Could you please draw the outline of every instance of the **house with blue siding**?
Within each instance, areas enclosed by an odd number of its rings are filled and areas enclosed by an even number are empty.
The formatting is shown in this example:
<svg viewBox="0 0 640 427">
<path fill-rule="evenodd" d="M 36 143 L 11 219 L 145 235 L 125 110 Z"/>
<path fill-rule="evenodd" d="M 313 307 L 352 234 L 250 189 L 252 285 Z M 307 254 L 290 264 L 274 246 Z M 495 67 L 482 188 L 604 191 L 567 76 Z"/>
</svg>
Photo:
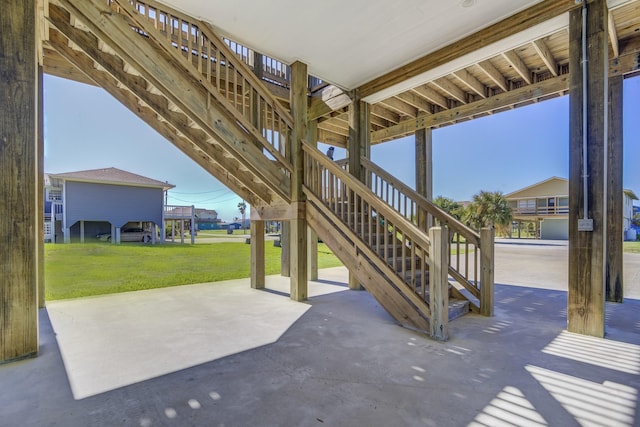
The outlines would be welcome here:
<svg viewBox="0 0 640 427">
<path fill-rule="evenodd" d="M 45 174 L 45 240 L 56 243 L 76 241 L 82 242 L 93 240 L 100 234 L 109 234 L 111 243 L 119 243 L 121 239 L 121 231 L 134 228 L 145 230 L 147 239 L 155 242 L 158 226 L 163 227 L 163 209 L 165 192 L 174 187 L 173 185 L 112 167 L 107 168 L 55 174 Z"/>
</svg>

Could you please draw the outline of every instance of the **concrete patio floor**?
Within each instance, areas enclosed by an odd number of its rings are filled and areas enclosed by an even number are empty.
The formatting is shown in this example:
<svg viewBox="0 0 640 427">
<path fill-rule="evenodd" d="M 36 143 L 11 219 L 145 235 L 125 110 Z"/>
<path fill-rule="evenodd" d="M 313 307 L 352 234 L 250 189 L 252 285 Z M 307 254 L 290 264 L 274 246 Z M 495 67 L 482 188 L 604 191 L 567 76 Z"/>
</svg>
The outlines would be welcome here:
<svg viewBox="0 0 640 427">
<path fill-rule="evenodd" d="M 465 316 L 450 323 L 450 341 L 441 344 L 397 325 L 367 292 L 346 290 L 347 274 L 344 268 L 321 270 L 321 280 L 310 285 L 310 301 L 298 304 L 283 296 L 288 291 L 288 278 L 268 277 L 268 291 L 249 290 L 248 279 L 49 303 L 40 313 L 41 344 L 39 357 L 0 366 L 0 426 L 166 426 L 498 426 L 502 425 L 559 426 L 640 426 L 639 394 L 640 386 L 640 300 L 629 299 L 623 304 L 607 304 L 607 337 L 603 340 L 566 333 L 566 291 L 507 285 L 496 285 L 496 317 Z"/>
</svg>

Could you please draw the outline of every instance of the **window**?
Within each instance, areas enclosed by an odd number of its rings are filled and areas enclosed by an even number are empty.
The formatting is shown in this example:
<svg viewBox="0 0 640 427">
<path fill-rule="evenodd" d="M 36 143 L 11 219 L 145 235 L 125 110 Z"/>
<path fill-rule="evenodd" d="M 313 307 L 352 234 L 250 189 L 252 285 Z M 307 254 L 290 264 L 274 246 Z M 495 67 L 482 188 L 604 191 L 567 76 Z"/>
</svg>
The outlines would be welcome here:
<svg viewBox="0 0 640 427">
<path fill-rule="evenodd" d="M 62 191 L 60 190 L 49 190 L 48 195 L 48 200 L 53 201 L 61 201 L 62 199 Z"/>
</svg>

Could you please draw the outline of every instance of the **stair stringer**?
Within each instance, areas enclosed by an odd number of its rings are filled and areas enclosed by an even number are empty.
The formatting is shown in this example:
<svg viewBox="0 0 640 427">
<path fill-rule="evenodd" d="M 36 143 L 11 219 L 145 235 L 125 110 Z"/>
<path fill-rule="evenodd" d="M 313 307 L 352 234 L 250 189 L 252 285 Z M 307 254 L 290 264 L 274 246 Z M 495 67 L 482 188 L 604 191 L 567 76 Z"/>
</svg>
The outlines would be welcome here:
<svg viewBox="0 0 640 427">
<path fill-rule="evenodd" d="M 59 4 L 73 16 L 80 19 L 95 37 L 109 47 L 109 51 L 126 67 L 135 71 L 134 75 L 139 79 L 144 79 L 143 84 L 129 85 L 107 68 L 108 72 L 124 87 L 139 98 L 144 106 L 148 106 L 173 127 L 179 139 L 187 139 L 197 147 L 197 154 L 207 153 L 210 158 L 218 151 L 217 157 L 218 163 L 225 163 L 225 159 L 233 159 L 238 166 L 231 169 L 221 165 L 229 173 L 233 173 L 236 183 L 235 188 L 243 187 L 251 191 L 259 187 L 268 187 L 268 193 L 256 191 L 255 201 L 270 204 L 277 199 L 290 201 L 290 180 L 285 171 L 290 171 L 291 165 L 265 156 L 261 148 L 262 144 L 248 131 L 249 125 L 241 123 L 227 106 L 207 96 L 204 85 L 182 69 L 185 64 L 177 65 L 176 55 L 169 50 L 159 49 L 153 45 L 153 40 L 135 32 L 122 17 L 98 6 L 95 2 L 84 2 L 76 0 L 60 0 Z M 109 35 L 117 35 L 120 42 L 115 44 Z M 73 37 L 74 33 L 67 30 L 65 36 Z M 65 25 L 58 25 L 58 30 L 65 31 Z M 165 100 L 156 101 L 160 93 Z M 50 21 L 55 27 L 59 22 Z M 146 114 L 145 122 L 151 115 Z M 164 64 L 160 68 L 154 64 Z M 52 9 L 58 5 L 50 4 Z"/>
<path fill-rule="evenodd" d="M 410 329 L 429 334 L 429 324 L 430 310 L 428 304 L 406 286 L 393 270 L 380 260 L 378 256 L 354 233 L 345 227 L 340 226 L 341 219 L 324 206 L 310 191 L 304 191 L 307 197 L 306 206 L 306 217 L 308 224 L 349 270 L 366 289 L 399 324 Z"/>
</svg>

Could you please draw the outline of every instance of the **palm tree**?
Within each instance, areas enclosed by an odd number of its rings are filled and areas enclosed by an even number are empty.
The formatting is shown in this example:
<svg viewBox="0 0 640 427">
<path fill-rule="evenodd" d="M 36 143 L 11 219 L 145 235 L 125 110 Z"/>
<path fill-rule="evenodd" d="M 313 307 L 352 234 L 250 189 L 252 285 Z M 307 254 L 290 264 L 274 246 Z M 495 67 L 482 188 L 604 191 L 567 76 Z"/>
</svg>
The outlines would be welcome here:
<svg viewBox="0 0 640 427">
<path fill-rule="evenodd" d="M 442 196 L 437 196 L 433 201 L 433 203 L 452 216 L 458 220 L 461 220 L 464 212 L 464 208 L 461 204 L 457 202 L 452 199 Z"/>
<path fill-rule="evenodd" d="M 467 207 L 464 219 L 469 225 L 477 229 L 490 226 L 495 226 L 501 232 L 507 231 L 512 219 L 512 212 L 510 207 L 502 192 L 494 192 L 480 191 L 480 193 L 474 195 L 472 203 Z"/>
<path fill-rule="evenodd" d="M 238 203 L 238 205 L 237 206 L 241 214 L 242 218 L 241 228 L 244 230 L 245 230 L 245 222 L 246 204 L 243 200 L 242 202 Z"/>
</svg>

